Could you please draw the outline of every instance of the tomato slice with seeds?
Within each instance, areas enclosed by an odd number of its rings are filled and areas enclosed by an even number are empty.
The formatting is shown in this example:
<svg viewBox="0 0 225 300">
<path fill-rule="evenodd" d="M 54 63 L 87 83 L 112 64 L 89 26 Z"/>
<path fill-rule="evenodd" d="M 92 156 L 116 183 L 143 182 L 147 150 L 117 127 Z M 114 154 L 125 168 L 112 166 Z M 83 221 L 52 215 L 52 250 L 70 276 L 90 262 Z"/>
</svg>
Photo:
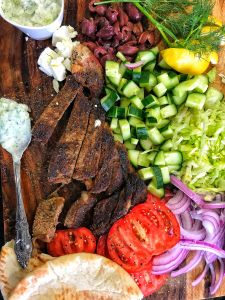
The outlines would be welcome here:
<svg viewBox="0 0 225 300">
<path fill-rule="evenodd" d="M 60 256 L 62 255 L 83 252 L 94 253 L 96 248 L 96 240 L 94 236 L 89 229 L 88 229 L 84 227 L 82 228 L 64 230 L 60 230 L 56 231 L 56 233 L 52 241 L 47 245 L 48 253 L 53 256 Z"/>
<path fill-rule="evenodd" d="M 160 289 L 165 283 L 168 277 L 168 274 L 159 275 L 155 275 L 151 274 L 151 269 L 147 269 L 140 272 L 132 273 L 130 274 L 139 287 L 145 297 L 146 297 L 152 294 Z"/>
<path fill-rule="evenodd" d="M 178 222 L 175 216 L 167 207 L 162 201 L 156 201 L 151 203 L 146 203 L 140 204 L 133 208 L 130 213 L 125 217 L 131 220 L 139 220 L 139 223 L 145 224 L 143 223 L 146 218 L 150 220 L 152 225 L 150 231 L 157 237 L 155 241 L 155 248 L 157 251 L 153 253 L 156 255 L 162 253 L 176 245 L 180 239 L 180 227 Z M 147 233 L 146 236 L 150 237 Z M 154 247 L 151 249 L 154 250 Z"/>
<path fill-rule="evenodd" d="M 123 218 L 116 222 L 111 228 L 108 235 L 107 244 L 108 249 L 109 253 L 111 259 L 117 263 L 122 267 L 128 272 L 134 272 L 142 270 L 148 266 L 149 266 L 151 259 L 151 255 L 147 251 L 143 251 L 143 249 L 139 248 L 135 249 L 135 251 L 131 248 L 134 246 L 125 240 L 123 234 L 121 234 L 120 227 L 125 229 L 128 228 L 127 232 L 124 232 L 124 234 L 132 234 L 129 230 L 129 223 Z"/>
</svg>

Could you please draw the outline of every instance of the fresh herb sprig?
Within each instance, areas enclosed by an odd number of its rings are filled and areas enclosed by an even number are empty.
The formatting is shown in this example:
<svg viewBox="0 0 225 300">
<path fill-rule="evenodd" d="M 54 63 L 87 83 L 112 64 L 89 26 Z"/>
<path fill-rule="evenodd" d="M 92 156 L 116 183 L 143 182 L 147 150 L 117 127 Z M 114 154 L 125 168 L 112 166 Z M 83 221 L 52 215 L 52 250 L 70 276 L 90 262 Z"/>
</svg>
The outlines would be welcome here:
<svg viewBox="0 0 225 300">
<path fill-rule="evenodd" d="M 214 51 L 218 51 L 221 42 L 224 38 L 225 30 L 225 26 L 219 27 L 215 30 L 210 31 L 206 34 L 202 34 L 202 28 L 208 24 L 209 17 L 212 13 L 214 2 L 210 0 L 139 0 L 107 0 L 94 3 L 97 5 L 102 4 L 124 2 L 132 2 L 152 23 L 160 32 L 164 40 L 168 45 L 170 47 L 182 47 L 196 52 L 200 54 L 207 53 Z"/>
</svg>

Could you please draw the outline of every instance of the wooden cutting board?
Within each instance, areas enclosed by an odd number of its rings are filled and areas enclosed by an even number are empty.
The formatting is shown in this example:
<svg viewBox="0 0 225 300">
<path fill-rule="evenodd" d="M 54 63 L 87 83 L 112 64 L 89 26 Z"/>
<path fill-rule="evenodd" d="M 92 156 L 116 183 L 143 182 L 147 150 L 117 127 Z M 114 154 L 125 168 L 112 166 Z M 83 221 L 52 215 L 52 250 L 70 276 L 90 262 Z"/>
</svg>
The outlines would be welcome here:
<svg viewBox="0 0 225 300">
<path fill-rule="evenodd" d="M 0 96 L 10 97 L 26 104 L 31 108 L 31 114 L 34 122 L 38 118 L 55 94 L 52 87 L 52 79 L 46 76 L 38 70 L 37 64 L 37 60 L 41 51 L 48 45 L 50 45 L 50 41 L 35 41 L 27 38 L 19 31 L 1 19 L 0 24 Z M 38 144 L 31 143 L 23 158 L 22 165 L 22 186 L 26 211 L 30 224 L 32 224 L 34 214 L 38 201 L 44 198 L 54 190 L 56 186 L 50 186 L 46 184 L 47 180 L 46 176 L 47 172 L 45 167 L 51 153 Z M 202 282 L 199 286 L 192 288 L 191 283 L 201 271 L 201 267 L 199 267 L 190 274 L 174 279 L 170 279 L 167 284 L 156 294 L 147 299 L 162 300 L 198 300 L 208 297 L 209 278 Z M 15 202 L 16 204 L 14 181 L 11 158 L 7 152 L 1 149 L 0 154 L 1 185 L 2 189 L 4 224 L 4 231 L 5 241 L 11 240 L 14 236 L 15 214 Z M 65 14 L 64 23 L 76 27 L 84 17 L 89 1 L 81 0 L 67 0 L 65 3 Z M 225 0 L 216 0 L 216 4 L 214 10 L 214 15 L 225 22 Z M 218 72 L 223 73 L 225 69 L 225 48 L 220 54 L 220 60 L 218 66 Z M 225 93 L 225 86 L 218 77 L 215 86 Z M 220 296 L 225 295 L 225 280 L 223 285 L 215 296 Z"/>
</svg>

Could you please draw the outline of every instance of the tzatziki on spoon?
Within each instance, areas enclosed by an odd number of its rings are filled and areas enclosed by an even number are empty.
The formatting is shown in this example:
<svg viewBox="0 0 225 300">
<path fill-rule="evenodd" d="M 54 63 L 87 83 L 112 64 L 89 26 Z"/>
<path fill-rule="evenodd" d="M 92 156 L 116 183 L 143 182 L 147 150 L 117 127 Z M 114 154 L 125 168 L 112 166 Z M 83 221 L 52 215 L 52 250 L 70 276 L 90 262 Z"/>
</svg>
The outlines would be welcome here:
<svg viewBox="0 0 225 300">
<path fill-rule="evenodd" d="M 31 140 L 31 121 L 29 115 L 29 110 L 28 106 L 21 104 L 9 99 L 1 98 L 0 101 L 0 143 L 4 149 L 12 155 L 16 188 L 17 198 L 16 225 L 15 251 L 20 265 L 24 268 L 26 267 L 31 255 L 32 249 L 31 237 L 29 231 L 29 227 L 26 216 L 22 197 L 20 177 L 20 173 L 21 159 L 24 152 L 28 146 Z"/>
</svg>

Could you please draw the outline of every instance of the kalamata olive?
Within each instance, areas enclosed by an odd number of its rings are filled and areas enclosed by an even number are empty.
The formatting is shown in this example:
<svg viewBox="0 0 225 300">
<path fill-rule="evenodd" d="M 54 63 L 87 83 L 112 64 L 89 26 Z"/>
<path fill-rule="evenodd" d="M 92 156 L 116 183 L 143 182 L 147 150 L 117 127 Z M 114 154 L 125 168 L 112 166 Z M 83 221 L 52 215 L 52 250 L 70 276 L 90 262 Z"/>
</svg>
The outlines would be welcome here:
<svg viewBox="0 0 225 300">
<path fill-rule="evenodd" d="M 93 36 L 93 33 L 94 35 L 97 29 L 96 25 L 93 19 L 94 18 L 87 19 L 85 18 L 82 22 L 81 26 L 82 34 L 84 34 L 89 37 Z"/>
<path fill-rule="evenodd" d="M 110 7 L 106 10 L 106 16 L 110 23 L 113 24 L 117 21 L 118 16 L 119 12 L 117 10 Z"/>
<path fill-rule="evenodd" d="M 116 36 L 120 31 L 120 26 L 118 21 L 114 23 L 113 26 L 115 34 Z"/>
<path fill-rule="evenodd" d="M 135 54 L 139 51 L 139 48 L 137 47 L 124 44 L 125 45 L 123 45 L 119 47 L 118 46 L 118 51 L 120 51 L 125 55 L 131 56 Z"/>
<path fill-rule="evenodd" d="M 119 46 L 120 42 L 120 41 L 117 36 L 115 36 L 112 43 L 112 47 L 116 47 L 115 48 Z"/>
<path fill-rule="evenodd" d="M 97 37 L 104 39 L 102 40 L 107 40 L 111 39 L 114 36 L 115 32 L 114 34 L 114 29 L 111 25 L 107 25 L 100 29 L 96 35 L 97 35 Z"/>
<path fill-rule="evenodd" d="M 129 20 L 128 16 L 125 11 L 121 8 L 119 8 L 119 13 L 118 17 L 119 23 L 121 27 L 125 26 L 128 22 Z"/>
<path fill-rule="evenodd" d="M 155 39 L 154 32 L 150 32 L 146 31 L 142 33 L 139 37 L 138 43 L 143 44 L 145 44 L 147 42 L 151 45 L 153 45 L 155 41 Z"/>
<path fill-rule="evenodd" d="M 128 15 L 131 21 L 136 22 L 140 21 L 143 15 L 142 14 L 132 3 L 126 3 L 125 8 Z"/>
<path fill-rule="evenodd" d="M 99 59 L 103 56 L 107 54 L 107 52 L 105 48 L 104 47 L 100 47 L 100 46 L 96 48 L 95 47 L 94 54 L 98 59 Z"/>
<path fill-rule="evenodd" d="M 139 36 L 143 31 L 143 27 L 141 22 L 136 22 L 138 23 L 134 23 L 133 26 L 133 33 L 137 36 Z"/>
<path fill-rule="evenodd" d="M 102 46 L 106 49 L 110 48 L 111 46 L 112 41 L 110 40 L 104 40 L 100 38 L 97 39 L 99 40 L 95 43 L 99 46 Z"/>
<path fill-rule="evenodd" d="M 90 12 L 95 13 L 96 13 L 100 16 L 104 16 L 106 12 L 107 8 L 105 5 L 99 5 L 95 6 L 94 3 L 99 1 L 93 0 L 89 3 L 89 8 Z"/>
<path fill-rule="evenodd" d="M 146 44 L 142 44 L 139 46 L 139 50 L 142 51 L 147 49 Z"/>
<path fill-rule="evenodd" d="M 131 38 L 131 34 L 132 36 L 131 31 L 127 26 L 124 26 L 122 29 L 122 36 L 123 36 L 122 40 L 124 43 L 129 41 Z"/>
<path fill-rule="evenodd" d="M 108 20 L 104 17 L 97 17 L 95 21 L 96 26 L 99 28 L 100 28 L 110 25 Z"/>
<path fill-rule="evenodd" d="M 135 39 L 136 40 L 131 40 L 127 42 L 126 41 L 126 45 L 133 46 L 137 45 L 137 40 Z"/>
<path fill-rule="evenodd" d="M 90 50 L 94 52 L 95 48 L 99 47 L 93 42 L 90 41 L 82 43 L 87 46 Z"/>
</svg>

